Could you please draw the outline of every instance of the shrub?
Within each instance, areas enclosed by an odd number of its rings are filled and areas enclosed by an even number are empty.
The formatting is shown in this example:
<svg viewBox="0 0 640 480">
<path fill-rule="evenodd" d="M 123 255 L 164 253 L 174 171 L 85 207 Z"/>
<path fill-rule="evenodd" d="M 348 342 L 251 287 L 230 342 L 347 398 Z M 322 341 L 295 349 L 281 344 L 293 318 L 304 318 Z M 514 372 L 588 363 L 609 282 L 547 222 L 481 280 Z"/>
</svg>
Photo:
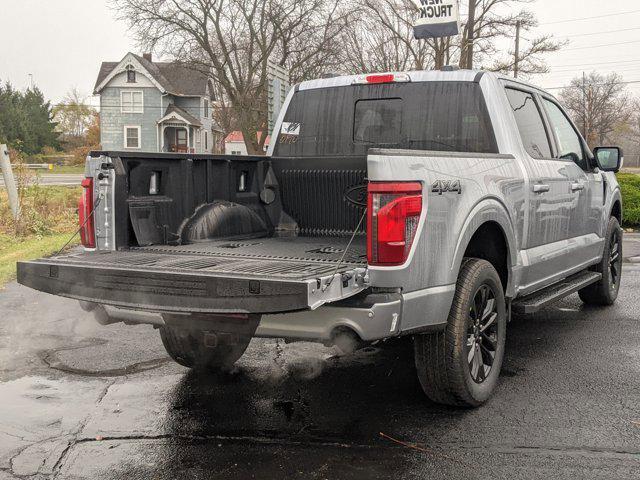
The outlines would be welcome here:
<svg viewBox="0 0 640 480">
<path fill-rule="evenodd" d="M 20 188 L 19 194 L 21 206 L 21 215 L 17 223 L 13 218 L 6 197 L 6 191 L 0 189 L 0 233 L 20 237 L 36 236 L 40 237 L 53 234 L 69 233 L 77 230 L 77 200 L 80 194 L 80 188 L 68 187 L 40 186 L 36 184 Z"/>
<path fill-rule="evenodd" d="M 618 173 L 617 176 L 621 188 L 623 207 L 623 226 L 628 227 L 640 227 L 640 175 L 628 173 Z"/>
</svg>

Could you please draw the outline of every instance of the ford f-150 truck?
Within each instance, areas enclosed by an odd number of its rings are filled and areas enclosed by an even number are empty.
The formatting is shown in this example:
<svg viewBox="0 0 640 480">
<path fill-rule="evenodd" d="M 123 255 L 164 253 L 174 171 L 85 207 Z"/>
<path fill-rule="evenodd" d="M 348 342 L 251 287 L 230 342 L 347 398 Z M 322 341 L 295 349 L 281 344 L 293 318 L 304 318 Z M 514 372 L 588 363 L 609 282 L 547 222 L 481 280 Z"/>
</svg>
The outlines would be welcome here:
<svg viewBox="0 0 640 480">
<path fill-rule="evenodd" d="M 616 300 L 622 272 L 621 194 L 614 174 L 620 167 L 623 153 L 616 146 L 590 150 L 560 103 L 543 89 L 493 73 L 452 69 L 335 77 L 304 82 L 292 88 L 276 123 L 267 156 L 237 156 L 98 151 L 89 156 L 79 209 L 83 250 L 18 264 L 18 282 L 38 290 L 79 300 L 101 322 L 149 323 L 157 326 L 168 355 L 184 366 L 211 370 L 227 368 L 239 359 L 253 336 L 360 345 L 400 336 L 412 335 L 418 378 L 428 398 L 444 404 L 478 406 L 488 399 L 496 384 L 503 360 L 507 324 L 512 312 L 529 313 L 576 291 L 587 304 L 610 305 Z"/>
</svg>

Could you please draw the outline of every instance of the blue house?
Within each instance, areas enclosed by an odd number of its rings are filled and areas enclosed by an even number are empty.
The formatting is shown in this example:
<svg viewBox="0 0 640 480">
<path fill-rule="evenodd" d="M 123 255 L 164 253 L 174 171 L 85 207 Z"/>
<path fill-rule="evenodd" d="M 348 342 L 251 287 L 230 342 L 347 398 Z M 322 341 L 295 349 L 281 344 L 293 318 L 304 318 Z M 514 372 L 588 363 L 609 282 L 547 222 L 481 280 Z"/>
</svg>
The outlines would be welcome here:
<svg viewBox="0 0 640 480">
<path fill-rule="evenodd" d="M 225 134 L 216 126 L 212 115 L 215 104 L 213 82 L 204 75 L 177 62 L 153 62 L 150 54 L 138 55 L 128 53 L 120 62 L 102 62 L 93 93 L 100 96 L 101 145 L 104 150 L 126 150 L 152 152 L 219 153 L 224 150 L 223 139 Z"/>
</svg>

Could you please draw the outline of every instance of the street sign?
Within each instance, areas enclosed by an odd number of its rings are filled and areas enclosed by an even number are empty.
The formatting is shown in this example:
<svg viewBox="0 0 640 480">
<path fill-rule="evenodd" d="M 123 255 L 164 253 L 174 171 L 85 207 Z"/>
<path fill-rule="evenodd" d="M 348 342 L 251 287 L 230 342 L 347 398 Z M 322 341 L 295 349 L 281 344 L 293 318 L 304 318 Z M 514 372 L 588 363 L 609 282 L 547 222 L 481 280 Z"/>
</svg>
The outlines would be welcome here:
<svg viewBox="0 0 640 480">
<path fill-rule="evenodd" d="M 418 9 L 418 17 L 413 26 L 414 32 L 415 39 L 428 38 L 436 38 L 457 35 L 460 31 L 459 0 L 412 0 Z"/>
</svg>

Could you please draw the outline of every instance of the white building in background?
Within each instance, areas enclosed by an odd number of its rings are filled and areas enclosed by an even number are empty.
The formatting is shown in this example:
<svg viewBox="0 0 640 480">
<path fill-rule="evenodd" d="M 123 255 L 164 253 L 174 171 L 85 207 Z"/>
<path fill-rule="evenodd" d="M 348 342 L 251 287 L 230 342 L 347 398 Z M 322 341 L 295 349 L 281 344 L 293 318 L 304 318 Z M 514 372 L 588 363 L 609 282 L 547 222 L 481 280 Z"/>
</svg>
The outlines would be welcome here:
<svg viewBox="0 0 640 480">
<path fill-rule="evenodd" d="M 238 131 L 232 131 L 225 139 L 225 154 L 230 155 L 246 155 L 248 154 L 246 146 L 244 140 L 242 132 Z M 264 151 L 266 152 L 270 141 L 270 136 L 267 136 L 264 147 Z M 260 135 L 261 131 L 257 134 Z"/>
</svg>

